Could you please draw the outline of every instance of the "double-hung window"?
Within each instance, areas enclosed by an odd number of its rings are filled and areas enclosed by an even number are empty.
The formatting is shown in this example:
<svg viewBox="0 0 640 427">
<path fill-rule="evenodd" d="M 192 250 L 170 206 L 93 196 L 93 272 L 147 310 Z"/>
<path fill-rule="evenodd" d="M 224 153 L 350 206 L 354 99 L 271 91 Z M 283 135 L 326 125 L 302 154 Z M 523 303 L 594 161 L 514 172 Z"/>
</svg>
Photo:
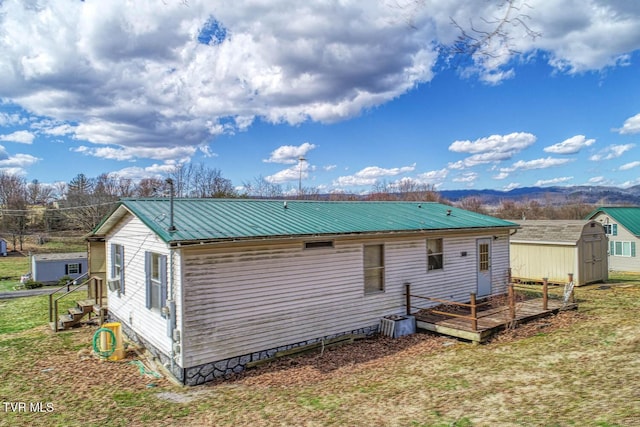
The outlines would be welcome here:
<svg viewBox="0 0 640 427">
<path fill-rule="evenodd" d="M 167 256 L 152 252 L 145 252 L 146 295 L 146 307 L 151 310 L 160 312 L 164 318 L 164 314 L 161 309 L 166 305 L 167 293 Z"/>
<path fill-rule="evenodd" d="M 81 272 L 81 264 L 79 263 L 70 263 L 65 265 L 65 274 L 67 275 L 76 274 L 80 274 Z"/>
<path fill-rule="evenodd" d="M 111 244 L 111 280 L 118 281 L 120 294 L 125 294 L 124 268 L 124 246 L 119 244 Z"/>
<path fill-rule="evenodd" d="M 364 245 L 364 252 L 363 262 L 364 272 L 364 293 L 367 294 L 382 292 L 384 291 L 384 246 L 381 244 L 376 244 L 374 245 Z"/>
<path fill-rule="evenodd" d="M 443 238 L 436 238 L 434 239 L 427 239 L 427 271 L 438 270 L 443 270 Z"/>
</svg>

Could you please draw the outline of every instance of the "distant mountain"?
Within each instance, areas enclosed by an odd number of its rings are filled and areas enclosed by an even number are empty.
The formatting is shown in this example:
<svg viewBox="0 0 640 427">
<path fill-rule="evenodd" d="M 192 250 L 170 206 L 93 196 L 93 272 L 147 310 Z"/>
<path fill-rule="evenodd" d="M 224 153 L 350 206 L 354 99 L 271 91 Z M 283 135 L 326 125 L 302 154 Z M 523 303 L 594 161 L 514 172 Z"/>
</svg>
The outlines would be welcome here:
<svg viewBox="0 0 640 427">
<path fill-rule="evenodd" d="M 640 205 L 640 185 L 627 188 L 600 186 L 587 186 L 565 187 L 558 186 L 550 187 L 526 187 L 518 188 L 508 191 L 503 191 L 486 189 L 482 190 L 444 190 L 439 192 L 442 197 L 453 202 L 469 197 L 479 198 L 484 205 L 499 205 L 503 200 L 524 201 L 531 201 L 535 200 L 543 204 L 559 205 L 574 201 L 588 204 L 607 205 L 618 205 L 625 204 Z"/>
</svg>

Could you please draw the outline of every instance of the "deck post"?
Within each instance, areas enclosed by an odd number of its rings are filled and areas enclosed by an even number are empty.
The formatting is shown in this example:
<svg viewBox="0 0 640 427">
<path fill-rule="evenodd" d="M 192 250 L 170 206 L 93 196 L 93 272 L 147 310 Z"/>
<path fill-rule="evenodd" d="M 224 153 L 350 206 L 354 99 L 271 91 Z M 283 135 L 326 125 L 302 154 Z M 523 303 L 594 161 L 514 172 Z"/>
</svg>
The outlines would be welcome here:
<svg viewBox="0 0 640 427">
<path fill-rule="evenodd" d="M 514 321 L 515 317 L 515 297 L 514 288 L 512 283 L 508 284 L 508 290 L 509 310 L 510 320 Z"/>
<path fill-rule="evenodd" d="M 548 310 L 548 278 L 544 276 L 543 281 L 543 288 L 542 286 L 543 293 L 542 298 L 543 296 L 543 310 Z"/>
<path fill-rule="evenodd" d="M 471 325 L 473 332 L 477 331 L 477 320 L 478 322 L 477 316 L 476 295 L 474 292 L 470 293 L 470 298 L 471 320 Z"/>
<path fill-rule="evenodd" d="M 411 303 L 410 286 L 410 282 L 406 282 L 404 283 L 405 287 L 405 292 L 406 300 L 405 298 L 406 304 L 406 315 L 410 315 L 411 313 Z"/>
</svg>

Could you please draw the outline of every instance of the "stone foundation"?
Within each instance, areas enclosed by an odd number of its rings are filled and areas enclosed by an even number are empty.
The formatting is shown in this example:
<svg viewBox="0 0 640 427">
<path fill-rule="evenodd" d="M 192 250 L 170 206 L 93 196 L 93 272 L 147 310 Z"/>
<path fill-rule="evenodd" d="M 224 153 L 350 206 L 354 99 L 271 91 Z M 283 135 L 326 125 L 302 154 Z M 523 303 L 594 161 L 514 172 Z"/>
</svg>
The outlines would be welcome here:
<svg viewBox="0 0 640 427">
<path fill-rule="evenodd" d="M 273 348 L 209 363 L 187 368 L 180 367 L 176 364 L 171 365 L 170 357 L 160 351 L 115 316 L 110 314 L 109 319 L 121 323 L 123 333 L 132 341 L 144 347 L 165 366 L 178 381 L 186 385 L 195 386 L 218 379 L 222 379 L 244 371 L 249 363 L 267 359 L 274 357 L 276 353 L 312 344 L 350 334 L 371 336 L 377 333 L 379 329 L 379 324 L 346 332 L 326 336 L 296 343 Z"/>
<path fill-rule="evenodd" d="M 378 332 L 379 324 L 347 332 L 335 334 L 274 348 L 219 361 L 208 363 L 194 367 L 186 368 L 183 383 L 187 385 L 197 385 L 212 381 L 216 379 L 227 377 L 245 370 L 248 363 L 268 359 L 273 357 L 279 352 L 305 346 L 341 336 L 350 334 L 371 336 Z"/>
</svg>

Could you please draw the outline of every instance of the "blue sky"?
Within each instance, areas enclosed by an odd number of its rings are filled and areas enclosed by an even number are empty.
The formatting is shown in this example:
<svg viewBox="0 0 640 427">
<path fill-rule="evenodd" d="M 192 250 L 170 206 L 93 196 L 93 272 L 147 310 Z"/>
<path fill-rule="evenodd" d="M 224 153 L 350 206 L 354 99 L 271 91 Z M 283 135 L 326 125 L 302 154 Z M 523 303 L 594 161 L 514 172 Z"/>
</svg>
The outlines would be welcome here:
<svg viewBox="0 0 640 427">
<path fill-rule="evenodd" d="M 232 2 L 160 1 L 121 2 L 73 1 L 8 1 L 0 3 L 0 135 L 0 170 L 50 184 L 70 180 L 79 173 L 92 177 L 107 172 L 130 178 L 161 177 L 177 165 L 190 162 L 220 169 L 237 187 L 260 176 L 294 193 L 299 183 L 325 191 L 366 192 L 380 181 L 392 186 L 407 180 L 441 189 L 509 189 L 527 186 L 608 185 L 626 187 L 640 184 L 640 3 L 606 0 L 513 1 L 514 9 L 501 1 L 341 2 L 236 1 Z M 493 38 L 476 55 L 450 56 L 448 48 L 460 34 L 452 19 L 468 32 L 496 27 L 488 21 L 507 16 L 503 38 Z"/>
</svg>

